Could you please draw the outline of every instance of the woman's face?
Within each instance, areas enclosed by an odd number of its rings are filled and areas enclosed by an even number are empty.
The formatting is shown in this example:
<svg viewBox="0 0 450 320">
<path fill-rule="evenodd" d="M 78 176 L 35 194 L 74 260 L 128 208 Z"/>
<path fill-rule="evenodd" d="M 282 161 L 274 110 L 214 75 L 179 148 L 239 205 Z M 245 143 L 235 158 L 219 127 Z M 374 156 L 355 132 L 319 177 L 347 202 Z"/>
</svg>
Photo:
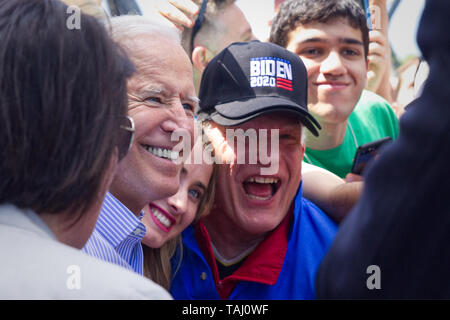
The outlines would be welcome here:
<svg viewBox="0 0 450 320">
<path fill-rule="evenodd" d="M 180 186 L 177 193 L 170 197 L 160 200 L 153 201 L 145 209 L 145 214 L 142 221 L 146 227 L 147 231 L 142 241 L 147 246 L 154 248 L 159 248 L 167 241 L 173 238 L 179 234 L 194 220 L 200 201 L 204 197 L 213 169 L 213 165 L 203 164 L 184 164 L 181 171 L 180 178 Z"/>
</svg>

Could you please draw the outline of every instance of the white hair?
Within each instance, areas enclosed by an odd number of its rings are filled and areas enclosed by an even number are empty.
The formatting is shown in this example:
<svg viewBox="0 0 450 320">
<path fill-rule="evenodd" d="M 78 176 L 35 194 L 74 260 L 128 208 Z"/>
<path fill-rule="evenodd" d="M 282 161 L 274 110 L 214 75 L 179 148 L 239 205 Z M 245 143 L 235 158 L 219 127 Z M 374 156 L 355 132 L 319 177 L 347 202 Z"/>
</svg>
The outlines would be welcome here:
<svg viewBox="0 0 450 320">
<path fill-rule="evenodd" d="M 181 36 L 175 29 L 156 21 L 151 20 L 145 17 L 136 15 L 126 15 L 124 16 L 118 16 L 110 19 L 111 37 L 118 43 L 123 46 L 131 39 L 135 39 L 144 35 L 152 35 L 165 38 L 166 39 L 172 39 L 175 43 L 181 44 Z"/>
</svg>

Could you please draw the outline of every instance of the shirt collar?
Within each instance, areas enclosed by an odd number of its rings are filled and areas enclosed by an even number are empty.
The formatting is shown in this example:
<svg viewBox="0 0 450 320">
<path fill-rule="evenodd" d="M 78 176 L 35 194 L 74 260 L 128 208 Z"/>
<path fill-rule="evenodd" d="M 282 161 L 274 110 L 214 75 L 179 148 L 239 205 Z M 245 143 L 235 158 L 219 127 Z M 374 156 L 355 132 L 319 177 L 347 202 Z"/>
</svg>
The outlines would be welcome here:
<svg viewBox="0 0 450 320">
<path fill-rule="evenodd" d="M 246 259 L 240 268 L 231 275 L 221 280 L 219 278 L 217 265 L 213 253 L 209 235 L 205 227 L 201 221 L 196 224 L 194 228 L 195 237 L 200 248 L 211 268 L 219 295 L 223 299 L 227 299 L 237 282 L 242 281 L 249 281 L 271 285 L 275 284 L 278 278 L 283 266 L 288 243 L 288 237 L 293 215 L 294 205 L 292 204 L 287 214 L 278 227 L 271 232 Z"/>
<path fill-rule="evenodd" d="M 50 238 L 57 241 L 57 238 L 46 224 L 40 217 L 37 213 L 30 209 L 21 209 L 16 206 L 8 203 L 0 205 L 0 225 L 6 225 L 16 227 L 22 229 L 28 230 L 37 234 L 43 237 Z"/>
<path fill-rule="evenodd" d="M 136 238 L 136 241 L 140 241 L 145 234 L 145 226 L 140 222 L 145 212 L 141 211 L 138 217 L 109 192 L 107 192 L 97 222 L 96 228 L 101 235 L 115 248 L 127 238 Z"/>
</svg>

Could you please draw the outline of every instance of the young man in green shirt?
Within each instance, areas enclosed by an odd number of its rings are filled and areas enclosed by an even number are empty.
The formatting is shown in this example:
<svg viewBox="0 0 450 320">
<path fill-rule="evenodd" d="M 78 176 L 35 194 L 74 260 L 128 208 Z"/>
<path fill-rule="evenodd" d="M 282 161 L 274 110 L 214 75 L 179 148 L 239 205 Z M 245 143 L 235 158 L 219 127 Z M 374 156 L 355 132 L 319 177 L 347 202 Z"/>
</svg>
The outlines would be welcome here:
<svg viewBox="0 0 450 320">
<path fill-rule="evenodd" d="M 354 0 L 287 0 L 281 6 L 272 26 L 270 41 L 282 46 L 299 55 L 307 68 L 308 76 L 308 108 L 323 127 L 318 138 L 307 134 L 306 143 L 305 161 L 324 168 L 344 178 L 350 172 L 354 155 L 360 145 L 389 136 L 396 139 L 398 132 L 398 121 L 392 109 L 384 99 L 368 91 L 363 91 L 366 83 L 368 62 L 367 58 L 369 42 L 367 22 L 363 11 Z"/>
</svg>

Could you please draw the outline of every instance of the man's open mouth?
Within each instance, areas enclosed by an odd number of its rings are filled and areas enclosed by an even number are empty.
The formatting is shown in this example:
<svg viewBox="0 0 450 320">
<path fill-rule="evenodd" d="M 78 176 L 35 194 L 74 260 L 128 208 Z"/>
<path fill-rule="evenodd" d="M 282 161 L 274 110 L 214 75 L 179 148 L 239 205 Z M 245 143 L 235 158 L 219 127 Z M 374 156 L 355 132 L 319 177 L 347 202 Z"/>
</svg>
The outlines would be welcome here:
<svg viewBox="0 0 450 320">
<path fill-rule="evenodd" d="M 253 199 L 258 200 L 268 200 L 272 198 L 280 187 L 281 183 L 280 179 L 276 177 L 253 176 L 249 178 L 244 181 L 243 186 L 247 196 Z"/>
<path fill-rule="evenodd" d="M 179 151 L 174 151 L 170 149 L 152 146 L 146 145 L 142 145 L 148 152 L 157 157 L 170 160 L 176 160 L 178 159 L 180 155 Z"/>
</svg>

